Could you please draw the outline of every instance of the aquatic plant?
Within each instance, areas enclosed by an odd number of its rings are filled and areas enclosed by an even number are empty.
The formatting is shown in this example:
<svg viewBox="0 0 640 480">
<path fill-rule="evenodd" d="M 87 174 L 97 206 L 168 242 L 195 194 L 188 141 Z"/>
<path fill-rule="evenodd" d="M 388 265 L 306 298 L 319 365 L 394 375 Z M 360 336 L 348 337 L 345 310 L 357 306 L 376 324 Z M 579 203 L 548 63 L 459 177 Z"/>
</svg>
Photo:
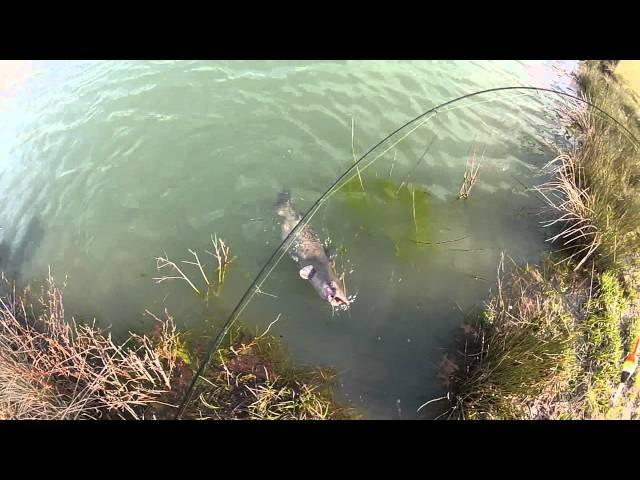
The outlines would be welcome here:
<svg viewBox="0 0 640 480">
<path fill-rule="evenodd" d="M 203 265 L 196 251 L 189 249 L 189 253 L 194 257 L 195 261 L 183 260 L 179 263 L 196 266 L 206 285 L 206 298 L 212 293 L 217 296 L 221 293 L 228 267 L 236 259 L 230 255 L 230 248 L 224 240 L 215 235 L 210 237 L 214 252 L 204 251 L 216 259 L 217 265 L 216 269 L 218 280 L 217 285 L 211 281 L 205 272 L 206 269 Z M 166 253 L 161 257 L 156 257 L 156 269 L 160 271 L 167 268 L 172 271 L 173 275 L 164 275 L 152 278 L 158 283 L 176 279 L 185 281 L 197 295 L 203 295 L 201 291 L 195 284 L 193 280 L 181 269 L 177 263 L 169 259 Z"/>
<path fill-rule="evenodd" d="M 478 179 L 479 172 L 482 162 L 484 155 L 484 151 L 479 161 L 476 156 L 476 152 L 474 151 L 471 157 L 467 162 L 463 179 L 463 183 L 461 187 L 459 192 L 458 199 L 464 199 L 468 198 L 472 188 L 476 183 Z"/>
<path fill-rule="evenodd" d="M 365 232 L 386 237 L 392 242 L 396 255 L 405 260 L 411 258 L 411 254 L 421 251 L 418 244 L 428 242 L 432 234 L 433 225 L 430 216 L 430 207 L 428 194 L 424 189 L 410 183 L 399 183 L 390 179 L 379 177 L 372 177 L 367 179 L 367 192 L 363 193 L 358 186 L 358 182 L 354 179 L 348 182 L 339 190 L 338 201 L 347 208 L 341 208 L 341 214 L 348 217 L 350 223 L 360 226 Z M 380 222 L 380 214 L 383 210 L 387 219 L 384 223 Z"/>
</svg>

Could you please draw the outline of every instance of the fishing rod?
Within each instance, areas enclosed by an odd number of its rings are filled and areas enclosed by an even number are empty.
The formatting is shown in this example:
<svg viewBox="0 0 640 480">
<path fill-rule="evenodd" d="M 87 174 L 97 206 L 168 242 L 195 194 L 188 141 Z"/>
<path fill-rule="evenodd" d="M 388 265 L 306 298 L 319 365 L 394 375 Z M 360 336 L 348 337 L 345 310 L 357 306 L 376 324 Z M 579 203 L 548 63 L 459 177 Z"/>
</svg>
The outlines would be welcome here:
<svg viewBox="0 0 640 480">
<path fill-rule="evenodd" d="M 640 337 L 636 337 L 629 354 L 625 358 L 622 368 L 620 382 L 611 402 L 613 408 L 616 406 L 625 386 L 638 367 L 640 350 Z"/>
<path fill-rule="evenodd" d="M 508 87 L 496 87 L 466 94 L 440 104 L 420 114 L 407 122 L 389 134 L 373 146 L 339 176 L 304 214 L 298 223 L 283 240 L 265 263 L 227 318 L 220 332 L 211 343 L 190 384 L 180 404 L 174 419 L 180 419 L 192 397 L 195 386 L 205 370 L 213 354 L 219 347 L 223 339 L 248 302 L 256 293 L 255 287 L 259 287 L 273 270 L 294 240 L 300 229 L 307 225 L 313 216 L 320 207 L 336 190 L 341 181 L 350 174 L 358 170 L 361 163 L 373 151 L 400 131 L 429 115 L 435 116 L 443 108 L 460 101 L 481 95 L 494 92 L 518 90 L 524 91 L 547 92 L 575 100 L 592 108 L 606 116 L 627 133 L 634 142 L 636 147 L 640 147 L 640 141 L 623 125 L 619 121 L 602 109 L 589 101 L 572 94 L 549 88 L 528 86 L 510 86 Z M 268 268 L 276 257 L 278 257 L 272 269 Z M 367 167 L 378 159 L 381 155 L 372 160 Z M 408 134 L 401 138 L 398 142 L 405 138 Z M 422 123 L 409 132 L 419 127 Z"/>
<path fill-rule="evenodd" d="M 431 141 L 426 148 L 423 153 L 410 172 L 409 172 L 401 183 L 397 191 L 396 190 L 396 194 L 398 194 L 406 182 L 409 178 L 415 171 L 426 155 L 434 141 L 436 137 L 435 135 L 434 135 Z"/>
</svg>

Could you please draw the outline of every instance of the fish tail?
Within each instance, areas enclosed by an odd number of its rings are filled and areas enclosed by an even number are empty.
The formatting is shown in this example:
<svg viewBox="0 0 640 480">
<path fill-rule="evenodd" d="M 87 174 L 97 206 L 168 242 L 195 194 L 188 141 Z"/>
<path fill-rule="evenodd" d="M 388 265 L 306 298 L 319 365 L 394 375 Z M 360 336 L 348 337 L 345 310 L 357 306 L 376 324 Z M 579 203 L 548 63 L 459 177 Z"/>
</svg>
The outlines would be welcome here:
<svg viewBox="0 0 640 480">
<path fill-rule="evenodd" d="M 291 203 L 291 196 L 289 190 L 285 190 L 277 194 L 277 200 L 275 205 L 276 209 L 276 214 L 280 216 L 285 216 L 290 213 L 292 208 Z"/>
</svg>

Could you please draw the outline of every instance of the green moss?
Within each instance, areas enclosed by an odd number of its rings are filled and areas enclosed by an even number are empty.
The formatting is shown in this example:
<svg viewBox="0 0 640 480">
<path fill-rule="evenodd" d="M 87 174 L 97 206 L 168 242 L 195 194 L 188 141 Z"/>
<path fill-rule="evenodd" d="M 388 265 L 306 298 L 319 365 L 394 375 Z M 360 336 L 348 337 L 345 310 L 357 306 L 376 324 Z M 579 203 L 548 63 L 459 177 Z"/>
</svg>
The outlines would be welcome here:
<svg viewBox="0 0 640 480">
<path fill-rule="evenodd" d="M 621 363 L 624 356 L 624 350 L 622 314 L 626 310 L 628 303 L 624 296 L 624 292 L 622 287 L 614 274 L 610 272 L 606 272 L 600 276 L 600 294 L 591 305 L 593 312 L 587 318 L 581 328 L 583 337 L 585 356 L 585 375 L 587 408 L 586 412 L 588 416 L 595 416 L 606 413 L 610 406 L 611 395 L 619 383 Z"/>
<path fill-rule="evenodd" d="M 175 351 L 176 357 L 182 360 L 185 364 L 190 365 L 194 364 L 194 359 L 195 355 L 193 351 L 187 347 L 186 343 L 180 337 L 176 343 Z"/>
<path fill-rule="evenodd" d="M 425 245 L 421 245 L 415 242 L 426 242 L 433 241 L 432 234 L 428 193 L 410 183 L 401 184 L 390 179 L 378 177 L 371 177 L 366 179 L 364 193 L 357 177 L 348 181 L 339 191 L 339 201 L 347 207 L 343 212 L 351 217 L 349 221 L 370 233 L 384 237 L 390 240 L 399 259 L 408 260 L 425 251 Z"/>
</svg>

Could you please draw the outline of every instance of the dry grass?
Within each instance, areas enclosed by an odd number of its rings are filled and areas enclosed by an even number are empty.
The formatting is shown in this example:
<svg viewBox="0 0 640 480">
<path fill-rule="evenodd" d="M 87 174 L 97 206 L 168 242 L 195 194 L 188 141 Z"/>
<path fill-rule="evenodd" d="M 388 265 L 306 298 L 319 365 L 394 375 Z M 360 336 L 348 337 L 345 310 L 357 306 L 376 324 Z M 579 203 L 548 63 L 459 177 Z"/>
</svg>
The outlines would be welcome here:
<svg viewBox="0 0 640 480">
<path fill-rule="evenodd" d="M 18 294 L 13 289 L 0 300 L 0 419 L 155 419 L 172 418 L 193 376 L 198 356 L 195 349 L 189 347 L 177 332 L 171 317 L 162 320 L 148 312 L 158 323 L 149 335 L 131 334 L 124 344 L 116 344 L 109 334 L 90 324 L 83 325 L 65 317 L 62 294 L 51 276 L 37 301 L 30 304 L 31 293 L 27 290 Z M 197 387 L 197 397 L 183 418 L 212 419 L 327 419 L 352 418 L 352 414 L 335 403 L 329 389 L 334 377 L 327 369 L 293 368 L 288 362 L 276 339 L 266 334 L 277 318 L 261 336 L 248 335 L 239 327 L 234 330 L 227 346 L 218 350 L 207 375 Z"/>
<path fill-rule="evenodd" d="M 566 262 L 578 258 L 576 268 L 580 268 L 594 253 L 602 244 L 602 234 L 596 225 L 595 211 L 596 205 L 595 197 L 589 193 L 588 189 L 580 187 L 585 184 L 584 177 L 584 169 L 576 161 L 576 157 L 568 154 L 561 154 L 544 167 L 553 179 L 535 188 L 546 201 L 553 213 L 553 219 L 543 222 L 544 227 L 556 227 L 560 231 L 547 240 L 552 242 L 561 241 L 564 247 L 573 252 L 565 257 Z"/>
<path fill-rule="evenodd" d="M 571 253 L 565 257 L 567 261 L 576 260 L 575 264 L 577 269 L 590 260 L 596 261 L 600 271 L 620 267 L 632 260 L 640 249 L 640 151 L 636 142 L 624 129 L 595 109 L 581 105 L 569 108 L 562 112 L 566 122 L 575 132 L 574 148 L 562 151 L 546 168 L 552 179 L 538 188 L 548 203 L 552 217 L 545 226 L 558 230 L 549 240 L 559 242 L 560 247 Z M 588 62 L 580 70 L 578 81 L 583 97 L 610 114 L 629 130 L 636 138 L 640 137 L 637 119 L 632 113 L 638 108 L 629 104 L 633 101 L 612 78 L 602 74 L 596 63 Z"/>
<path fill-rule="evenodd" d="M 189 346 L 176 329 L 171 317 L 162 320 L 147 311 L 156 321 L 156 326 L 148 336 L 130 333 L 126 343 L 116 344 L 110 334 L 99 329 L 93 324 L 79 324 L 65 317 L 62 295 L 51 275 L 36 302 L 30 302 L 31 293 L 28 289 L 17 295 L 14 287 L 0 299 L 0 419 L 128 419 L 173 418 L 193 378 L 202 346 Z M 330 389 L 333 377 L 327 369 L 294 368 L 288 363 L 276 339 L 267 335 L 278 316 L 261 336 L 249 335 L 240 327 L 236 327 L 228 338 L 228 345 L 217 350 L 207 376 L 200 378 L 196 400 L 192 402 L 183 418 L 214 419 L 318 419 L 351 418 L 351 414 L 334 402 Z M 211 238 L 214 252 L 209 252 L 218 262 L 218 287 L 223 286 L 226 268 L 232 261 L 229 246 L 216 236 Z M 185 272 L 165 256 L 157 259 L 159 269 L 170 267 L 175 275 L 156 278 L 157 283 L 174 278 L 184 281 L 197 293 L 202 292 Z M 180 263 L 194 266 L 206 285 L 207 297 L 215 284 L 209 278 L 197 252 L 189 250 L 195 260 Z"/>
<path fill-rule="evenodd" d="M 171 387 L 171 378 L 175 361 L 174 347 L 177 337 L 172 319 L 159 320 L 157 336 L 133 335 L 123 344 L 116 344 L 109 335 L 92 325 L 79 325 L 72 319 L 65 318 L 62 294 L 50 276 L 37 301 L 30 302 L 31 294 L 28 290 L 16 295 L 15 286 L 0 301 L 0 419 L 142 419 L 149 410 Z"/>
<path fill-rule="evenodd" d="M 167 269 L 171 271 L 171 275 L 164 275 L 152 278 L 159 284 L 168 280 L 184 280 L 197 295 L 204 295 L 207 299 L 210 293 L 219 296 L 224 285 L 224 282 L 228 267 L 236 259 L 230 255 L 230 248 L 225 241 L 216 235 L 211 237 L 213 252 L 209 251 L 204 251 L 216 259 L 217 285 L 210 279 L 206 272 L 209 270 L 201 261 L 196 251 L 189 249 L 188 251 L 193 257 L 195 261 L 185 260 L 180 261 L 180 263 L 197 267 L 198 273 L 203 279 L 205 286 L 201 287 L 205 294 L 197 287 L 195 283 L 180 267 L 177 263 L 169 259 L 166 252 L 163 257 L 156 257 L 156 265 L 158 272 Z"/>
</svg>

